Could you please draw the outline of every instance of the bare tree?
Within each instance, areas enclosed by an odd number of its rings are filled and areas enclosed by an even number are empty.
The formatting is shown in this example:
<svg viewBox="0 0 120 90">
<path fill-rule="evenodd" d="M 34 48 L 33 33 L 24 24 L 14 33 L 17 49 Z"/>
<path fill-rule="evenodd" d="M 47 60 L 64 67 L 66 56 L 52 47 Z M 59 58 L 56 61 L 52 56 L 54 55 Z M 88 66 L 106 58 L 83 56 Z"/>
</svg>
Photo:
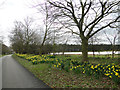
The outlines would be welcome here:
<svg viewBox="0 0 120 90">
<path fill-rule="evenodd" d="M 116 34 L 113 35 L 108 36 L 108 35 L 104 30 L 104 33 L 107 39 L 111 45 L 112 47 L 112 59 L 114 59 L 115 49 L 116 45 L 115 47 L 116 44 L 116 40 L 117 42 L 118 35 Z M 110 36 L 111 36 L 113 37 L 111 38 Z"/>
<path fill-rule="evenodd" d="M 53 32 L 54 34 L 55 30 L 54 31 L 52 25 L 53 27 L 53 22 L 54 22 L 56 18 L 52 18 L 54 17 L 51 10 L 51 6 L 50 8 L 47 2 L 43 3 L 45 4 L 39 4 L 36 6 L 34 7 L 37 8 L 38 11 L 42 14 L 43 14 L 43 25 L 42 25 L 44 29 L 43 30 L 44 32 L 42 36 L 43 36 L 43 39 L 41 41 L 41 46 L 39 52 L 40 50 L 40 54 L 44 53 L 43 52 L 43 49 L 45 48 L 43 48 L 45 44 L 47 44 L 53 40 L 51 39 L 55 39 L 54 38 L 52 35 Z"/>
<path fill-rule="evenodd" d="M 25 19 L 24 18 L 24 22 L 22 24 L 24 30 L 25 40 L 25 44 L 27 53 L 29 53 L 30 47 L 29 45 L 33 42 L 30 41 L 32 40 L 35 33 L 36 32 L 32 29 L 33 19 L 28 17 Z"/>
<path fill-rule="evenodd" d="M 71 37 L 68 33 L 62 32 L 64 33 L 60 33 L 60 35 L 58 32 L 56 39 L 57 37 L 56 43 L 61 45 L 61 48 L 60 48 L 62 52 L 62 54 L 63 56 L 66 48 L 66 44 L 67 45 Z"/>
<path fill-rule="evenodd" d="M 58 0 L 60 1 L 46 0 L 58 11 L 54 12 L 54 14 L 59 20 L 61 24 L 65 26 L 63 27 L 69 28 L 69 29 L 72 33 L 77 35 L 81 38 L 82 44 L 82 51 L 83 61 L 88 61 L 88 40 L 97 33 L 104 29 L 108 27 L 115 27 L 112 25 L 119 21 L 118 20 L 120 17 L 120 16 L 114 17 L 114 16 L 118 11 L 118 5 L 120 2 L 119 0 Z"/>
<path fill-rule="evenodd" d="M 101 34 L 96 33 L 98 34 L 96 34 L 89 39 L 88 42 L 91 46 L 91 49 L 93 53 L 93 59 L 95 56 L 95 50 L 94 46 L 97 42 L 98 45 L 100 41 L 103 41 L 99 38 L 97 37 Z"/>
<path fill-rule="evenodd" d="M 16 52 L 23 53 L 32 53 L 32 50 L 34 50 L 34 48 L 31 48 L 33 44 L 34 45 L 37 46 L 39 42 L 38 38 L 37 35 L 38 37 L 36 29 L 32 29 L 36 27 L 33 26 L 33 20 L 32 19 L 27 17 L 23 22 L 19 21 L 17 21 L 15 22 L 15 26 L 11 34 L 13 35 L 10 36 L 10 40 L 13 48 Z"/>
<path fill-rule="evenodd" d="M 13 31 L 12 31 L 10 36 L 9 36 L 12 48 L 14 48 L 12 49 L 18 53 L 19 51 L 19 53 L 23 53 L 24 51 L 24 42 L 25 44 L 24 39 L 24 35 L 22 22 L 15 21 L 15 25 Z"/>
</svg>

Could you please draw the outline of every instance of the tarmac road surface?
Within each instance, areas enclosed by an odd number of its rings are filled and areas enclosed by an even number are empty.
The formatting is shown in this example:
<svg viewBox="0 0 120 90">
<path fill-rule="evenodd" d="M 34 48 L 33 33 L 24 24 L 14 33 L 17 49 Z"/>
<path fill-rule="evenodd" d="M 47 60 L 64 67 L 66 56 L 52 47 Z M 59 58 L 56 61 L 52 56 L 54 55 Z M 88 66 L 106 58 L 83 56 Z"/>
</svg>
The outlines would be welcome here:
<svg viewBox="0 0 120 90">
<path fill-rule="evenodd" d="M 2 88 L 51 88 L 48 86 L 40 80 L 39 80 L 31 73 L 17 62 L 17 61 L 13 59 L 11 55 L 6 55 L 8 56 L 4 56 L 2 59 Z"/>
</svg>

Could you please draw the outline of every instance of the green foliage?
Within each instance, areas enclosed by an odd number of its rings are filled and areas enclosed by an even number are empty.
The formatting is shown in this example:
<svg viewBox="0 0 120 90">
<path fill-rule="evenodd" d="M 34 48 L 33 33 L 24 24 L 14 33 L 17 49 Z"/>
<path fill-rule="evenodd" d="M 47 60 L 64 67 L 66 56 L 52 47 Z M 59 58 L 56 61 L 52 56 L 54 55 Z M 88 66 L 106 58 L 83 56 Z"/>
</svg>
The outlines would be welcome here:
<svg viewBox="0 0 120 90">
<path fill-rule="evenodd" d="M 56 57 L 52 55 L 50 55 L 46 57 L 50 58 L 54 58 Z"/>
<path fill-rule="evenodd" d="M 64 64 L 64 70 L 68 72 L 69 72 L 70 68 L 70 61 L 66 61 Z"/>
</svg>

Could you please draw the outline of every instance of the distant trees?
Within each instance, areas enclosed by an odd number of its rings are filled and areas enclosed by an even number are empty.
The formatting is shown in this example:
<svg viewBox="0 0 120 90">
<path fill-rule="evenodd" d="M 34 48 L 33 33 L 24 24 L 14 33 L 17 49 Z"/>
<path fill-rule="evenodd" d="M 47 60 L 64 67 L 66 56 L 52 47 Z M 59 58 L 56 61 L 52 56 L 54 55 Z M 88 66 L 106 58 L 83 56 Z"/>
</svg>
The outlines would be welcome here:
<svg viewBox="0 0 120 90">
<path fill-rule="evenodd" d="M 2 53 L 2 42 L 3 44 L 2 40 L 2 36 L 0 36 L 0 56 Z"/>
<path fill-rule="evenodd" d="M 71 44 L 72 45 L 68 44 L 60 44 L 56 45 L 57 47 L 56 52 L 63 52 L 63 48 L 64 48 L 64 52 L 81 52 L 82 50 L 81 51 L 82 47 L 81 45 L 77 45 Z M 92 44 L 94 45 L 89 44 L 88 47 L 88 51 L 91 52 L 94 50 L 94 52 L 95 52 L 102 51 L 100 52 L 105 51 L 112 51 L 112 47 L 111 49 L 112 45 L 110 44 Z M 120 45 L 115 45 L 114 51 L 115 49 L 115 51 L 119 50 L 120 52 Z M 92 48 L 93 47 L 95 48 Z M 118 47 L 118 48 L 117 49 L 117 47 Z"/>
<path fill-rule="evenodd" d="M 114 57 L 114 55 L 117 47 L 116 46 L 117 41 L 118 37 L 118 34 L 114 32 L 114 34 L 113 35 L 109 34 L 108 34 L 105 32 L 104 31 L 105 36 L 110 44 L 111 44 L 112 54 L 112 60 Z"/>
<path fill-rule="evenodd" d="M 4 44 L 2 44 L 2 55 L 11 54 L 12 52 L 12 50 Z"/>
<path fill-rule="evenodd" d="M 36 26 L 33 19 L 28 17 L 26 18 L 22 21 L 15 21 L 15 25 L 12 32 L 11 33 L 10 37 L 9 35 L 10 39 L 12 48 L 15 52 L 20 53 L 35 54 L 47 54 L 51 52 L 52 50 L 52 45 L 49 44 L 49 28 L 47 24 L 45 24 L 45 32 L 43 29 L 39 29 L 40 27 L 39 28 L 37 27 Z M 41 30 L 45 33 L 40 33 L 39 30 Z M 47 23 L 47 22 L 48 21 L 44 22 Z"/>
<path fill-rule="evenodd" d="M 34 31 L 36 30 L 32 28 L 34 28 L 33 21 L 32 19 L 27 17 L 23 22 L 19 21 L 17 21 L 15 22 L 15 26 L 12 32 L 11 31 L 12 36 L 11 34 L 10 39 L 13 50 L 17 52 L 18 53 L 34 53 L 34 54 L 38 53 L 37 50 L 39 48 L 37 48 L 40 42 L 39 41 L 37 31 Z"/>
<path fill-rule="evenodd" d="M 0 36 L 0 55 L 11 54 L 12 52 L 12 50 L 7 46 L 3 43 L 3 36 Z"/>
<path fill-rule="evenodd" d="M 54 16 L 55 14 L 57 18 L 58 18 L 60 23 L 65 27 L 71 31 L 71 33 L 72 33 L 79 36 L 82 42 L 82 51 L 83 61 L 88 61 L 88 40 L 97 33 L 104 29 L 108 27 L 113 27 L 112 25 L 119 21 L 120 16 L 114 17 L 112 16 L 118 12 L 118 6 L 120 2 L 119 0 L 58 0 L 60 1 L 47 0 L 51 5 L 55 10 L 56 8 L 56 12 L 54 12 Z M 110 18 L 111 17 L 113 18 Z"/>
</svg>

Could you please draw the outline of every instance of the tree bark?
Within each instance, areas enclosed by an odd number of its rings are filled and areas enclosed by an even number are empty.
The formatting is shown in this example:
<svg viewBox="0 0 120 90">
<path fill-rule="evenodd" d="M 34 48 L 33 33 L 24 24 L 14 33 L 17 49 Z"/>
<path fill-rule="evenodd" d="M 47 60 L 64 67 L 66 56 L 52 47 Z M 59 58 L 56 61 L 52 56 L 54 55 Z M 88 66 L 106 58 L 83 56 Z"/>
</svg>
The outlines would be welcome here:
<svg viewBox="0 0 120 90">
<path fill-rule="evenodd" d="M 83 38 L 82 41 L 82 59 L 83 63 L 84 61 L 88 61 L 88 40 L 85 38 Z"/>
</svg>

